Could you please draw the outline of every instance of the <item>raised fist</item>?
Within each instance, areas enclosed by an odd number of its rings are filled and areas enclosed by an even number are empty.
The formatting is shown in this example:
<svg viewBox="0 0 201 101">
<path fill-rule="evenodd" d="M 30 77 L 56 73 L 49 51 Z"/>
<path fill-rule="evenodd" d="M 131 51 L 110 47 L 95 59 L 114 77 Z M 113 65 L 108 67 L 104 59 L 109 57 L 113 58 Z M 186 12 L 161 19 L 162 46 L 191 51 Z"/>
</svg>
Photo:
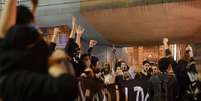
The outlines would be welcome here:
<svg viewBox="0 0 201 101">
<path fill-rule="evenodd" d="M 114 47 L 112 50 L 113 55 L 114 54 L 116 54 L 116 49 Z"/>
<path fill-rule="evenodd" d="M 115 45 L 113 45 L 112 52 L 114 55 L 116 52 L 116 50 Z"/>
<path fill-rule="evenodd" d="M 163 40 L 163 44 L 168 44 L 168 38 L 164 38 Z"/>
</svg>

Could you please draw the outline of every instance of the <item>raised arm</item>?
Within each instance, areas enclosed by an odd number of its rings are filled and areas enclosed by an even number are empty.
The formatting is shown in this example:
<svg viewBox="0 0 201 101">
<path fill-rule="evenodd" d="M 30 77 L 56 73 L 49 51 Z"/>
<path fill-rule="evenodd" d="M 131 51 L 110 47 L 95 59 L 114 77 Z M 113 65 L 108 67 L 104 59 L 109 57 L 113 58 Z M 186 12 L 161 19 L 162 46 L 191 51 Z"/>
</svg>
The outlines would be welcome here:
<svg viewBox="0 0 201 101">
<path fill-rule="evenodd" d="M 168 38 L 164 38 L 163 41 L 164 49 L 169 49 L 168 42 L 169 41 Z"/>
<path fill-rule="evenodd" d="M 76 43 L 77 43 L 80 49 L 81 49 L 81 38 L 85 30 L 84 28 L 79 25 L 76 30 L 77 35 L 76 39 Z"/>
<path fill-rule="evenodd" d="M 3 38 L 8 30 L 11 26 L 15 25 L 16 21 L 16 8 L 17 10 L 16 5 L 16 0 L 5 0 L 5 6 L 1 14 L 0 25 L 0 38 Z"/>
<path fill-rule="evenodd" d="M 32 13 L 35 17 L 36 13 L 36 12 L 38 4 L 38 0 L 31 0 L 32 4 Z M 35 18 L 34 21 L 32 22 L 35 22 Z"/>
<path fill-rule="evenodd" d="M 168 42 L 168 38 L 164 38 L 163 41 L 164 46 L 165 50 L 165 57 L 168 58 L 168 59 L 170 63 L 172 68 L 168 68 L 170 69 L 168 70 L 171 74 L 174 70 L 174 73 L 176 73 L 176 70 L 177 64 L 173 57 L 171 52 L 169 48 Z"/>
<path fill-rule="evenodd" d="M 165 51 L 165 56 L 168 57 L 172 56 L 172 54 L 169 48 L 168 41 L 169 41 L 168 38 L 164 38 L 163 41 L 163 43 Z"/>
<path fill-rule="evenodd" d="M 53 36 L 52 37 L 50 41 L 49 48 L 49 54 L 51 55 L 55 50 L 56 45 L 56 41 L 57 37 L 60 32 L 59 28 L 54 28 Z"/>
<path fill-rule="evenodd" d="M 69 38 L 74 39 L 75 39 L 76 26 L 76 19 L 73 15 L 72 20 L 72 28 Z"/>
<path fill-rule="evenodd" d="M 73 57 L 74 52 L 75 52 L 78 45 L 77 44 L 75 41 L 75 38 L 76 34 L 75 36 L 76 28 L 76 19 L 73 15 L 72 20 L 72 29 L 70 34 L 69 39 L 65 47 L 66 54 L 67 53 L 72 55 L 69 56 Z"/>
<path fill-rule="evenodd" d="M 53 37 L 52 35 L 51 41 L 52 43 L 56 43 L 56 39 L 59 33 L 60 33 L 60 29 L 58 28 L 54 28 Z"/>
<path fill-rule="evenodd" d="M 113 74 L 115 70 L 114 71 L 115 65 L 116 64 L 118 60 L 117 61 L 117 56 L 116 51 L 117 51 L 114 45 L 113 44 L 112 52 L 112 56 L 110 57 L 112 57 L 110 61 L 111 61 L 111 67 Z"/>
</svg>

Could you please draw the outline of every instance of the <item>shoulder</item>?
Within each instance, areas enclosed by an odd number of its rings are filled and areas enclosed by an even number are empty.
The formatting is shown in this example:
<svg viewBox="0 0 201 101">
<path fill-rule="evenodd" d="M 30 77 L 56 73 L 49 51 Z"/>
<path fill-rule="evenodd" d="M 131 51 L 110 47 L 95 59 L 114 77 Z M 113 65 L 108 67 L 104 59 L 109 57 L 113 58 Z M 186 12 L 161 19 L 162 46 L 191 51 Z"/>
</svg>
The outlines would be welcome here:
<svg viewBox="0 0 201 101">
<path fill-rule="evenodd" d="M 33 87 L 33 85 L 37 86 L 44 85 L 52 85 L 56 84 L 61 83 L 65 84 L 71 82 L 73 84 L 75 84 L 77 82 L 76 78 L 75 78 L 72 76 L 65 74 L 62 75 L 56 78 L 55 78 L 48 74 L 43 74 L 29 71 L 21 70 L 16 72 L 10 73 L 7 77 L 7 79 L 14 83 L 15 82 L 16 82 L 20 85 L 21 83 L 23 87 L 23 85 L 30 86 L 27 84 L 31 84 Z"/>
</svg>

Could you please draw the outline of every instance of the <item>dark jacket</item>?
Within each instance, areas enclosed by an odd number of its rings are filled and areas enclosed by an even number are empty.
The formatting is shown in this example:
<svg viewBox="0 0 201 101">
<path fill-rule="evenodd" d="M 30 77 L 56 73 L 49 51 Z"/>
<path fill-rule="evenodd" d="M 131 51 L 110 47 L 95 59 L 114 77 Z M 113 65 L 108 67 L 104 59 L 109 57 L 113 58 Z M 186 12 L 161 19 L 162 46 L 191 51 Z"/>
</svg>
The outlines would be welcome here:
<svg viewBox="0 0 201 101">
<path fill-rule="evenodd" d="M 81 65 L 83 64 L 80 64 L 80 56 L 79 58 L 80 53 L 77 51 L 80 51 L 80 49 L 78 45 L 75 41 L 75 39 L 71 38 L 69 38 L 69 40 L 66 45 L 65 50 L 65 51 L 71 58 L 72 59 L 71 62 L 73 65 L 76 75 L 76 77 L 78 77 L 83 73 L 85 68 Z M 93 49 L 92 47 L 91 47 L 88 49 L 88 53 L 90 57 Z"/>
<path fill-rule="evenodd" d="M 10 29 L 5 37 L 0 44 L 0 97 L 5 101 L 66 101 L 67 98 L 69 101 L 73 101 L 76 96 L 78 91 L 78 87 L 77 80 L 73 77 L 69 75 L 64 74 L 56 78 L 54 78 L 48 74 L 48 67 L 47 62 L 49 53 L 48 46 L 40 36 L 36 29 L 26 26 L 15 26 Z"/>
<path fill-rule="evenodd" d="M 56 78 L 51 77 L 50 75 L 37 73 L 29 71 L 19 70 L 18 71 L 14 71 L 7 74 L 8 75 L 1 76 L 1 79 L 4 81 L 1 81 L 0 86 L 0 95 L 3 99 L 3 101 L 64 101 L 68 100 L 69 101 L 74 101 L 74 100 L 77 95 L 77 81 L 72 76 L 68 75 L 61 75 L 60 77 Z"/>
<path fill-rule="evenodd" d="M 65 51 L 71 58 L 71 62 L 73 65 L 76 75 L 76 77 L 78 77 L 83 73 L 85 68 L 82 67 L 84 66 L 80 66 L 79 62 L 80 60 L 79 55 L 79 51 L 78 53 L 79 48 L 77 44 L 74 39 L 70 38 L 67 44 L 66 43 Z"/>
<path fill-rule="evenodd" d="M 137 73 L 134 79 L 137 80 L 149 80 L 151 76 L 151 74 L 147 73 L 149 74 L 145 75 L 141 72 L 139 73 Z"/>
<path fill-rule="evenodd" d="M 176 79 L 174 75 L 170 75 L 166 73 L 160 73 L 162 74 L 152 76 L 150 79 L 151 83 L 152 82 L 154 90 L 154 101 L 177 101 L 178 96 L 178 92 L 177 83 Z"/>
</svg>

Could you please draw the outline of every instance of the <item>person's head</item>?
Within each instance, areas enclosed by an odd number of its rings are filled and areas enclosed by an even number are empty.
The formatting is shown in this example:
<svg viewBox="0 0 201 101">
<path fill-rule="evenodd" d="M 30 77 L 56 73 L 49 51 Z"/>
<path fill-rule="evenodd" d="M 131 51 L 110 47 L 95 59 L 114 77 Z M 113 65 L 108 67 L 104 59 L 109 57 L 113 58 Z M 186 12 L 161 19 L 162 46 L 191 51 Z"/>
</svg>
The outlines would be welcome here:
<svg viewBox="0 0 201 101">
<path fill-rule="evenodd" d="M 117 61 L 119 62 L 116 62 L 115 67 L 121 67 L 121 61 Z"/>
<path fill-rule="evenodd" d="M 33 27 L 21 25 L 17 25 L 10 28 L 5 37 L 3 41 L 4 46 L 3 44 L 4 49 L 8 51 L 11 51 L 17 55 L 12 57 L 20 59 L 16 59 L 16 65 L 20 66 L 18 67 L 20 68 L 29 70 L 37 72 L 47 72 L 49 52 L 48 50 L 48 46 L 39 33 L 38 30 Z"/>
<path fill-rule="evenodd" d="M 122 71 L 121 67 L 116 67 L 116 70 L 115 71 L 117 75 L 123 75 L 123 69 Z"/>
<path fill-rule="evenodd" d="M 171 66 L 171 63 L 169 59 L 165 57 L 163 58 L 161 58 L 158 63 L 159 69 L 161 72 L 167 72 L 168 68 Z"/>
<path fill-rule="evenodd" d="M 150 67 L 150 62 L 145 60 L 144 62 L 143 60 L 143 66 L 142 66 L 144 71 L 147 72 L 148 72 L 148 71 Z"/>
<path fill-rule="evenodd" d="M 124 75 L 124 80 L 130 80 L 131 78 L 128 72 L 125 72 Z"/>
<path fill-rule="evenodd" d="M 166 49 L 165 52 L 165 56 L 169 57 L 173 56 L 170 54 L 172 54 L 170 50 L 168 49 Z"/>
<path fill-rule="evenodd" d="M 33 23 L 34 19 L 34 15 L 32 13 L 29 9 L 28 7 L 21 5 L 19 6 L 17 6 L 17 12 L 16 25 L 25 25 Z"/>
<path fill-rule="evenodd" d="M 82 54 L 80 60 L 81 60 L 81 64 L 86 68 L 92 67 L 91 66 L 91 62 L 90 55 L 88 54 Z"/>
<path fill-rule="evenodd" d="M 189 52 L 191 51 L 187 50 L 186 50 L 184 54 L 183 60 L 184 59 L 188 61 L 190 59 L 190 55 Z"/>
<path fill-rule="evenodd" d="M 109 63 L 105 63 L 104 66 L 104 71 L 103 69 L 104 74 L 109 74 L 111 71 Z"/>
<path fill-rule="evenodd" d="M 129 68 L 126 62 L 121 60 L 119 60 L 115 65 L 115 67 L 119 67 L 124 71 L 128 71 L 129 69 Z"/>
<path fill-rule="evenodd" d="M 152 74 L 155 75 L 159 73 L 158 67 L 155 65 L 153 65 L 152 68 Z"/>
<path fill-rule="evenodd" d="M 90 68 L 86 68 L 82 74 L 81 73 L 81 77 L 86 78 L 93 78 L 94 77 L 94 73 L 92 69 Z"/>
<path fill-rule="evenodd" d="M 109 63 L 105 63 L 104 66 L 104 68 L 106 68 L 110 69 L 110 64 Z"/>
<path fill-rule="evenodd" d="M 91 56 L 91 64 L 94 69 L 100 69 L 101 67 L 99 61 L 99 59 L 97 57 L 93 56 Z"/>
<path fill-rule="evenodd" d="M 128 71 L 129 69 L 129 68 L 126 62 L 125 61 L 121 61 L 121 67 L 123 71 Z"/>
<path fill-rule="evenodd" d="M 73 66 L 70 61 L 69 56 L 63 51 L 65 50 L 58 49 L 54 51 L 49 58 L 49 70 L 48 68 L 49 74 L 51 74 L 53 76 L 57 77 L 58 75 L 57 69 L 59 68 L 63 70 L 62 71 L 73 76 L 75 76 L 75 72 Z"/>
<path fill-rule="evenodd" d="M 121 68 L 126 69 L 127 68 L 127 64 L 125 62 L 121 62 Z"/>
<path fill-rule="evenodd" d="M 67 74 L 68 73 L 74 75 L 74 72 L 72 64 L 70 62 L 69 56 L 63 51 L 65 50 L 58 49 L 54 51 L 49 58 L 49 61 L 48 62 L 50 67 L 58 67 L 63 68 L 64 72 L 65 70 Z"/>
</svg>

